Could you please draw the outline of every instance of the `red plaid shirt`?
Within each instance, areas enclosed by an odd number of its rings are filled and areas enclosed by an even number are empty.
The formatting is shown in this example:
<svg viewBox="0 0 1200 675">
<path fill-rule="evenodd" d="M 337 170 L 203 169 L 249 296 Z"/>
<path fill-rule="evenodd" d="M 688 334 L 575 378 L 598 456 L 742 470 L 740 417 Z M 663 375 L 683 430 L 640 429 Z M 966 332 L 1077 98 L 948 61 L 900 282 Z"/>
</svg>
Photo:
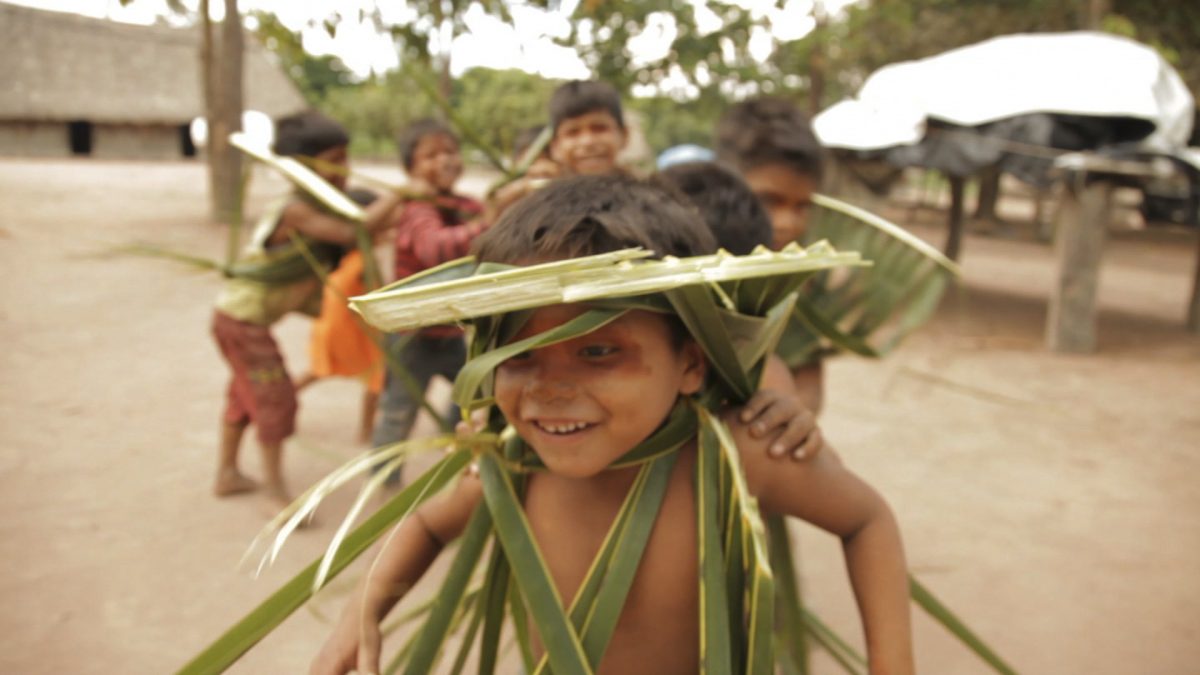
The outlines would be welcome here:
<svg viewBox="0 0 1200 675">
<path fill-rule="evenodd" d="M 468 254 L 472 240 L 486 229 L 488 224 L 478 219 L 483 210 L 482 203 L 468 197 L 452 195 L 439 198 L 436 204 L 423 201 L 410 202 L 401 210 L 394 223 L 395 239 L 394 278 L 398 280 Z M 447 337 L 461 333 L 456 326 L 437 326 L 421 330 L 422 335 L 430 337 Z"/>
</svg>

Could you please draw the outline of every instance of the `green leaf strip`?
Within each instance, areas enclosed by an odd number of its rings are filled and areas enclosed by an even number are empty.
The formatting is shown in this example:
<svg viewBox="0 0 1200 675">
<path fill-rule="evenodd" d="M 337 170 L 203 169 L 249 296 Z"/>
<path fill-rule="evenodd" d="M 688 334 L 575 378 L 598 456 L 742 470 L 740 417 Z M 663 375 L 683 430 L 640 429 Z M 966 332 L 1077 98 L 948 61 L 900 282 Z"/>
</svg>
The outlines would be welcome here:
<svg viewBox="0 0 1200 675">
<path fill-rule="evenodd" d="M 1016 675 L 1016 671 L 992 649 L 926 587 L 910 574 L 909 579 L 911 596 L 916 603 L 951 633 L 966 645 L 997 672 L 1003 675 Z"/>
<path fill-rule="evenodd" d="M 455 380 L 452 393 L 453 400 L 466 412 L 479 406 L 476 397 L 483 384 L 495 368 L 510 358 L 524 352 L 566 341 L 591 332 L 613 321 L 625 313 L 621 310 L 590 310 L 552 329 L 526 339 L 495 348 L 468 362 L 460 371 Z"/>
<path fill-rule="evenodd" d="M 514 490 L 513 486 L 498 457 L 492 453 L 484 453 L 478 460 L 485 500 L 495 522 L 497 536 L 511 563 L 514 574 L 547 651 L 551 667 L 556 675 L 588 675 L 592 673 L 578 636 L 566 615 L 562 603 Z"/>
<path fill-rule="evenodd" d="M 307 601 L 312 596 L 312 584 L 320 562 L 315 560 L 177 671 L 181 675 L 204 675 L 221 673 Z M 471 454 L 465 451 L 459 451 L 449 455 L 400 492 L 348 536 L 330 568 L 330 579 L 338 574 L 422 500 L 434 493 L 457 475 L 470 462 Z"/>
<path fill-rule="evenodd" d="M 437 658 L 449 629 L 450 624 L 458 610 L 472 573 L 477 566 L 492 528 L 492 521 L 487 508 L 481 503 L 472 514 L 461 538 L 458 551 L 431 609 L 428 617 L 421 629 L 421 635 L 404 671 L 408 675 L 422 675 L 432 672 Z"/>
</svg>

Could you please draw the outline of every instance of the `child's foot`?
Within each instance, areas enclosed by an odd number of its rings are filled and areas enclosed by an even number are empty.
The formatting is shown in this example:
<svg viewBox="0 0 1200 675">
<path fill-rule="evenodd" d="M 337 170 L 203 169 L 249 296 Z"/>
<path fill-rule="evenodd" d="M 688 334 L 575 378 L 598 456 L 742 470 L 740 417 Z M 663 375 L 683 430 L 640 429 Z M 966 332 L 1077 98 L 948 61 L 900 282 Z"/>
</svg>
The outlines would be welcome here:
<svg viewBox="0 0 1200 675">
<path fill-rule="evenodd" d="M 218 473 L 214 486 L 214 493 L 219 497 L 223 497 L 251 492 L 258 488 L 257 482 L 235 470 L 223 470 Z"/>
</svg>

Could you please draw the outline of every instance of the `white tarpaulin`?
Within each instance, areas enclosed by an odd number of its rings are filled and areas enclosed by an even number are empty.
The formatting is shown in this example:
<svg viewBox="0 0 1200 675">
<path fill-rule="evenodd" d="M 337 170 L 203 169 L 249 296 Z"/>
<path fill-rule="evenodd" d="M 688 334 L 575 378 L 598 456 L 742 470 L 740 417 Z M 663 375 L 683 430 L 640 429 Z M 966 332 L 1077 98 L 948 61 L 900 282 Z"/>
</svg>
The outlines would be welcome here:
<svg viewBox="0 0 1200 675">
<path fill-rule="evenodd" d="M 1097 32 L 1006 35 L 921 60 L 891 64 L 869 76 L 855 99 L 840 102 L 820 113 L 812 120 L 816 135 L 826 147 L 868 151 L 918 143 L 924 138 L 928 121 L 934 120 L 962 127 L 973 127 L 1028 114 L 1045 113 L 1145 121 L 1146 136 L 1139 141 L 1139 149 L 1166 153 L 1185 147 L 1193 123 L 1194 99 L 1175 70 L 1154 49 L 1128 39 Z"/>
</svg>

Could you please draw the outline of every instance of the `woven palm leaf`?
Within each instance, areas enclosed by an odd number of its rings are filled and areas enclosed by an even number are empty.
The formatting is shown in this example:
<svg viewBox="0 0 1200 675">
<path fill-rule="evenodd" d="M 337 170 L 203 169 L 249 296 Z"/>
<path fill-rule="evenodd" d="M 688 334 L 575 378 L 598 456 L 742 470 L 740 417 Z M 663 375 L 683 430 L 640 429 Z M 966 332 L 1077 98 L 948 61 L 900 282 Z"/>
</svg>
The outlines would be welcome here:
<svg viewBox="0 0 1200 675">
<path fill-rule="evenodd" d="M 872 213 L 842 201 L 823 195 L 813 195 L 814 207 L 806 234 L 807 241 L 827 241 L 840 250 L 854 251 L 873 264 L 869 267 L 841 269 L 817 275 L 805 289 L 806 303 L 798 304 L 794 324 L 781 341 L 778 351 L 789 366 L 796 367 L 826 354 L 844 350 L 872 357 L 885 355 L 932 315 L 945 289 L 960 272 L 958 266 L 939 251 L 900 227 Z"/>
</svg>

